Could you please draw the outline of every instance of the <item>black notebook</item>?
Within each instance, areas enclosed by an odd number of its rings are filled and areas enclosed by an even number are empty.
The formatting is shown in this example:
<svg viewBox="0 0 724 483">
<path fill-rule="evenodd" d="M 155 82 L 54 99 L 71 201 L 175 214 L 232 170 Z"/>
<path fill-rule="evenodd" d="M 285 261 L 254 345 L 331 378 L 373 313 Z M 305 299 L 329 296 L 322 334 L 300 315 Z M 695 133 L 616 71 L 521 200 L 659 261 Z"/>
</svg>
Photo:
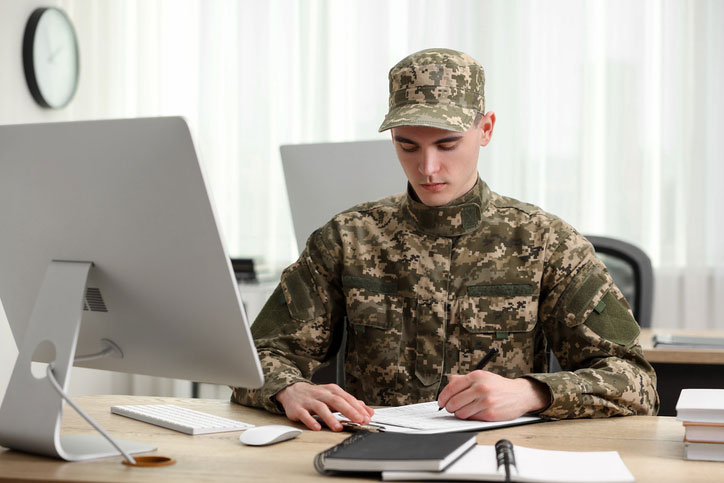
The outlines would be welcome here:
<svg viewBox="0 0 724 483">
<path fill-rule="evenodd" d="M 379 432 L 358 432 L 331 448 L 316 455 L 314 464 L 317 471 L 324 474 L 330 471 L 350 471 L 377 472 L 385 470 L 412 470 L 441 471 L 476 444 L 476 433 L 414 434 Z"/>
</svg>

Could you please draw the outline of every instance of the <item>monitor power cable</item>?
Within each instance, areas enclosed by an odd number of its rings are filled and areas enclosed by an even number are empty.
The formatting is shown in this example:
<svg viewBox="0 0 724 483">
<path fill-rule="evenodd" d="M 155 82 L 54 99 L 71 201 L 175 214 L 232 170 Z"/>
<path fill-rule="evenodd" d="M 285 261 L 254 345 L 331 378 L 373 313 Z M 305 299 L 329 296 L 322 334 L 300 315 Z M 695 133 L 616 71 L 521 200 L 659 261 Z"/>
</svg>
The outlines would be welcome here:
<svg viewBox="0 0 724 483">
<path fill-rule="evenodd" d="M 135 459 L 129 454 L 124 451 L 109 434 L 79 407 L 71 399 L 60 386 L 55 378 L 52 368 L 52 364 L 48 364 L 46 371 L 47 376 L 53 387 L 64 400 L 84 419 L 110 443 L 125 459 L 130 465 L 136 465 Z"/>
</svg>

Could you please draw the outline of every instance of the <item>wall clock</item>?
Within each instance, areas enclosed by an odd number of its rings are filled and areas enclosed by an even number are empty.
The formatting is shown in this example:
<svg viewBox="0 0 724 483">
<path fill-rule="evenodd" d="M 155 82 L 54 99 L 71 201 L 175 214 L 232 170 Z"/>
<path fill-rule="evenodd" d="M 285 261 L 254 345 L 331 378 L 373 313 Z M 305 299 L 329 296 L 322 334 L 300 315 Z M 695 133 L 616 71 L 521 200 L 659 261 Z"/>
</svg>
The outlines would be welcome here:
<svg viewBox="0 0 724 483">
<path fill-rule="evenodd" d="M 23 44 L 23 63 L 27 83 L 34 100 L 42 107 L 59 109 L 68 104 L 76 92 L 79 76 L 79 52 L 75 30 L 71 21 L 64 11 L 53 7 L 35 9 L 29 18 L 25 30 Z"/>
</svg>

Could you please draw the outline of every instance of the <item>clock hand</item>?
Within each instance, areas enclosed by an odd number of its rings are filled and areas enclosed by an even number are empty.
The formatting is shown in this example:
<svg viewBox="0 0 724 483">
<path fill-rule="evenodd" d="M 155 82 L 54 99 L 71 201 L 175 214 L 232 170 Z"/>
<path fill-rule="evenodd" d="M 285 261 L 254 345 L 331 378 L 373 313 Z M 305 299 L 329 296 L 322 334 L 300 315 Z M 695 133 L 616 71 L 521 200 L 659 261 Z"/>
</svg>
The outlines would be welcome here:
<svg viewBox="0 0 724 483">
<path fill-rule="evenodd" d="M 44 41 L 46 45 L 46 49 L 49 50 L 51 49 L 52 45 L 50 41 L 49 36 L 47 29 L 43 29 L 43 35 Z"/>
<path fill-rule="evenodd" d="M 60 46 L 53 52 L 52 52 L 48 58 L 48 62 L 52 63 L 53 62 L 55 57 L 62 51 L 64 50 L 64 46 Z"/>
</svg>

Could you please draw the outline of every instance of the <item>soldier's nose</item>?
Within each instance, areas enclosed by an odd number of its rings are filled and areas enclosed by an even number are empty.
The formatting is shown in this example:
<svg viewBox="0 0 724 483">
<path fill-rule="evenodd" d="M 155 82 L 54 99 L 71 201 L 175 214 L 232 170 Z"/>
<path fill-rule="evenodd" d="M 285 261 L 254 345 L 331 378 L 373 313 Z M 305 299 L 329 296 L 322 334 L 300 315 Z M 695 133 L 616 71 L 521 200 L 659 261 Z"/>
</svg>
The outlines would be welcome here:
<svg viewBox="0 0 724 483">
<path fill-rule="evenodd" d="M 436 174 L 440 168 L 439 162 L 435 153 L 428 150 L 423 152 L 419 167 L 421 174 L 428 176 Z"/>
</svg>

